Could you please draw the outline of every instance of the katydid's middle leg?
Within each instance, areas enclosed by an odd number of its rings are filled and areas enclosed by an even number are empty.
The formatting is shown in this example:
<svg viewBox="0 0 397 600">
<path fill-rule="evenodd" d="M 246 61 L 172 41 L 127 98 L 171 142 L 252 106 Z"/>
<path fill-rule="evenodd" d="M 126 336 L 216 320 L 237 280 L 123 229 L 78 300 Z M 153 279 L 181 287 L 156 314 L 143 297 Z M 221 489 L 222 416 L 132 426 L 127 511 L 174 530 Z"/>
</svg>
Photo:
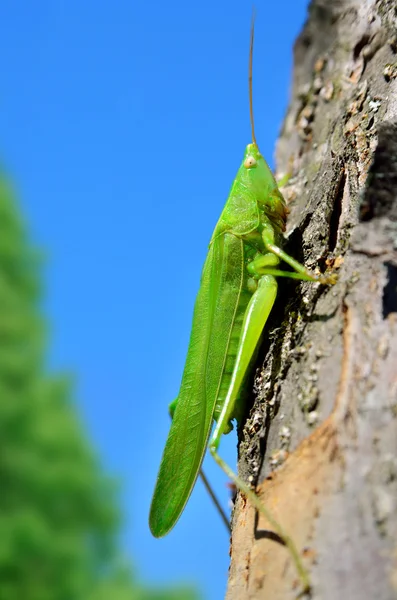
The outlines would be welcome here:
<svg viewBox="0 0 397 600">
<path fill-rule="evenodd" d="M 265 247 L 269 252 L 274 254 L 279 260 L 282 260 L 294 269 L 295 273 L 280 271 L 266 268 L 268 265 L 263 265 L 263 273 L 292 278 L 302 280 L 318 282 L 324 284 L 332 284 L 336 283 L 336 276 L 332 274 L 328 275 L 317 275 L 311 272 L 303 265 L 296 260 L 274 243 L 274 229 L 265 227 L 262 233 L 262 236 Z M 268 255 L 264 255 L 265 258 Z"/>
<path fill-rule="evenodd" d="M 309 281 L 317 280 L 315 275 L 312 274 L 308 271 L 299 263 L 293 259 L 291 259 L 295 264 L 302 266 L 303 271 L 295 272 L 285 271 L 276 268 L 279 264 L 281 259 L 276 253 L 271 250 L 265 254 L 259 254 L 248 264 L 247 269 L 252 277 L 258 279 L 265 275 L 271 275 L 275 277 L 284 277 L 301 280 L 311 280 Z M 273 243 L 270 248 L 278 248 Z M 281 251 L 281 248 L 280 250 L 285 256 L 289 256 Z"/>
</svg>

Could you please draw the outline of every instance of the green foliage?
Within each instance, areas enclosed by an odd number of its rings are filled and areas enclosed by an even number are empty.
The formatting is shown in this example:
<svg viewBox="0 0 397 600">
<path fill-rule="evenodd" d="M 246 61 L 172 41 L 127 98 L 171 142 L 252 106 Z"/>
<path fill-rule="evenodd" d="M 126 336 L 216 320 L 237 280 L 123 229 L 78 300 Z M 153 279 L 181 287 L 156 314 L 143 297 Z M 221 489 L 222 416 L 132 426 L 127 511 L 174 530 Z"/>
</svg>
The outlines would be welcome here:
<svg viewBox="0 0 397 600">
<path fill-rule="evenodd" d="M 114 485 L 102 472 L 87 440 L 71 398 L 70 384 L 65 378 L 50 376 L 45 369 L 45 331 L 38 307 L 40 298 L 38 258 L 28 245 L 26 234 L 11 193 L 5 181 L 0 179 L 0 486 L 0 600 L 180 600 L 194 597 L 189 590 L 172 593 L 150 593 L 137 586 L 128 571 L 119 571 L 116 542 L 119 522 Z"/>
</svg>

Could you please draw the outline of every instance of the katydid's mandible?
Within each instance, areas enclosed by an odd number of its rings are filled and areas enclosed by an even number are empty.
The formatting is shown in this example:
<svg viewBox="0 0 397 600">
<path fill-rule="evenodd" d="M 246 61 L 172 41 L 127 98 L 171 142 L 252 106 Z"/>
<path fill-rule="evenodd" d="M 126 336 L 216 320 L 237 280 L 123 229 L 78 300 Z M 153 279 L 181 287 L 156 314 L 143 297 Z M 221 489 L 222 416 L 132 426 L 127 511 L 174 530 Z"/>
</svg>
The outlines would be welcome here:
<svg viewBox="0 0 397 600">
<path fill-rule="evenodd" d="M 243 383 L 262 332 L 276 298 L 278 276 L 330 284 L 336 282 L 333 276 L 316 276 L 287 254 L 280 247 L 288 210 L 271 170 L 260 152 L 255 138 L 252 102 L 252 62 L 254 38 L 254 27 L 252 23 L 249 62 L 249 90 L 252 143 L 248 144 L 225 206 L 213 233 L 201 277 L 200 287 L 196 300 L 188 352 L 178 397 L 171 405 L 172 423 L 164 451 L 151 505 L 149 522 L 151 531 L 155 537 L 162 537 L 170 531 L 180 517 L 196 482 L 207 447 L 216 461 L 237 487 L 267 519 L 290 551 L 305 590 L 310 588 L 309 578 L 299 552 L 291 538 L 262 503 L 254 491 L 228 467 L 217 453 L 222 434 L 230 432 L 233 419 L 240 420 L 243 412 Z M 279 269 L 280 261 L 286 262 L 294 271 L 289 272 Z M 211 439 L 210 435 L 214 419 L 216 423 Z"/>
</svg>

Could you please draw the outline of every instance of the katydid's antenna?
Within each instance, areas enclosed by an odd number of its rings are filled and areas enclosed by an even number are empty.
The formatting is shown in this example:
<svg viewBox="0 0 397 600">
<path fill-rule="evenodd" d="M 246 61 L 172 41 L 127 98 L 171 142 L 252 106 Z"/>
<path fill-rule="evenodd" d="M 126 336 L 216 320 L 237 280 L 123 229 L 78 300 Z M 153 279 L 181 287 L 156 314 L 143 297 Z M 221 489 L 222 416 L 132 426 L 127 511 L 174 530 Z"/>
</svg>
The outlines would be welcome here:
<svg viewBox="0 0 397 600">
<path fill-rule="evenodd" d="M 255 9 L 253 9 L 252 19 L 251 26 L 250 47 L 249 58 L 249 69 L 248 71 L 249 75 L 248 79 L 249 87 L 249 98 L 250 118 L 252 134 L 252 140 L 253 144 L 257 145 L 255 136 L 254 125 L 253 105 L 252 82 L 252 71 L 253 59 L 254 37 L 255 11 Z"/>
</svg>

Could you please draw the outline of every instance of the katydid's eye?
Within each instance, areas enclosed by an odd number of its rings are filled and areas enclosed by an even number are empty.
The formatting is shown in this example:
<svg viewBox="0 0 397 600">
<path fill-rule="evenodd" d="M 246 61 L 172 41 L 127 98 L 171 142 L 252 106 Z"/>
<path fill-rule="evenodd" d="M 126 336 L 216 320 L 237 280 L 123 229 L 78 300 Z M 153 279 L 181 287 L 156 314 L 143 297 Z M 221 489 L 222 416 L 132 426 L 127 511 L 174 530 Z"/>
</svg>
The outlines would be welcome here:
<svg viewBox="0 0 397 600">
<path fill-rule="evenodd" d="M 244 167 L 248 169 L 256 166 L 257 165 L 257 161 L 251 156 L 250 156 L 246 158 L 243 164 L 244 164 Z"/>
</svg>

